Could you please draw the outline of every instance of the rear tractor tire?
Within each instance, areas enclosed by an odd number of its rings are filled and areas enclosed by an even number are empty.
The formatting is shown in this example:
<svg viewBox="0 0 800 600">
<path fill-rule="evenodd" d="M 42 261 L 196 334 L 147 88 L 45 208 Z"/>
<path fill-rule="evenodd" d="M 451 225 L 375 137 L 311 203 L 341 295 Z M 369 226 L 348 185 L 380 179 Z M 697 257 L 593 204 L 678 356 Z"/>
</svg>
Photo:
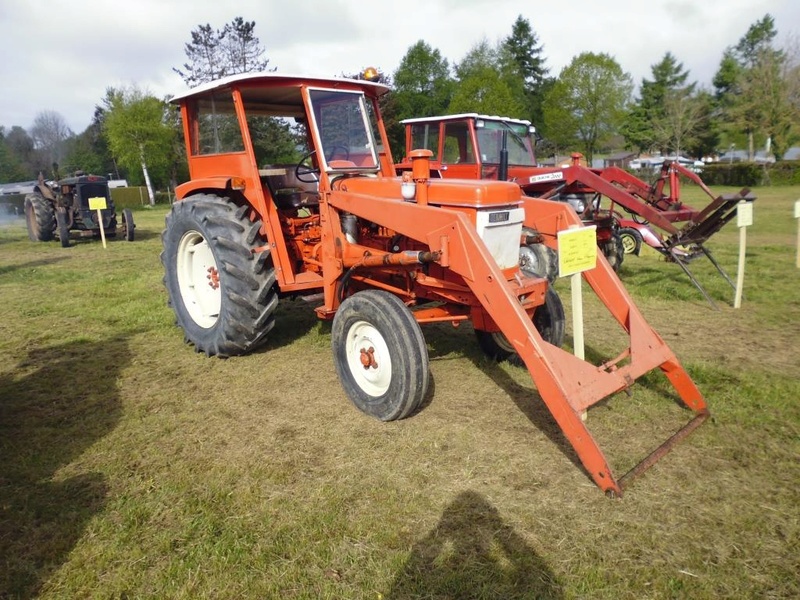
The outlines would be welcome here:
<svg viewBox="0 0 800 600">
<path fill-rule="evenodd" d="M 24 202 L 24 208 L 28 233 L 30 241 L 50 241 L 54 239 L 56 230 L 56 222 L 55 211 L 52 203 L 39 194 L 35 193 L 26 195 Z"/>
<path fill-rule="evenodd" d="M 547 246 L 543 242 L 521 246 L 519 260 L 521 269 L 525 271 L 533 273 L 540 277 L 547 278 L 551 285 L 558 277 L 558 256 L 557 251 Z"/>
<path fill-rule="evenodd" d="M 423 402 L 429 386 L 429 361 L 427 347 L 419 325 L 407 307 L 395 295 L 379 290 L 366 290 L 347 297 L 341 304 L 335 315 L 332 326 L 332 342 L 336 371 L 346 394 L 359 410 L 382 421 L 390 421 L 404 418 L 414 412 Z"/>
<path fill-rule="evenodd" d="M 227 198 L 212 195 L 200 194 L 174 204 L 167 216 L 162 238 L 163 248 L 161 260 L 165 270 L 164 283 L 169 295 L 169 303 L 175 312 L 177 325 L 183 329 L 186 341 L 194 345 L 196 350 L 210 356 L 225 357 L 244 354 L 262 345 L 275 323 L 274 314 L 278 304 L 274 266 L 269 252 L 254 253 L 253 249 L 266 245 L 259 232 L 261 220 L 249 221 L 249 206 L 237 206 Z"/>
</svg>

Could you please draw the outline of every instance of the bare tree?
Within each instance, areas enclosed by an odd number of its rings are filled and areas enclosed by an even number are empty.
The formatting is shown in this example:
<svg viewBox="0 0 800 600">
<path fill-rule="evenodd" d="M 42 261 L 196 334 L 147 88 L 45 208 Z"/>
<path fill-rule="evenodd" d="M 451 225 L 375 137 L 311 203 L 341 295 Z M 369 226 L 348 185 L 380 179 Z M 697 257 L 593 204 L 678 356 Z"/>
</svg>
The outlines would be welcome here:
<svg viewBox="0 0 800 600">
<path fill-rule="evenodd" d="M 30 133 L 35 149 L 40 152 L 48 165 L 53 165 L 55 170 L 61 164 L 65 151 L 65 141 L 74 135 L 67 125 L 63 117 L 57 112 L 49 110 L 38 113 L 31 128 Z"/>
<path fill-rule="evenodd" d="M 688 146 L 690 139 L 702 121 L 707 116 L 701 99 L 693 93 L 693 86 L 681 88 L 665 90 L 663 101 L 663 113 L 660 118 L 652 121 L 653 130 L 657 143 L 663 147 L 670 149 L 679 157 Z"/>
</svg>

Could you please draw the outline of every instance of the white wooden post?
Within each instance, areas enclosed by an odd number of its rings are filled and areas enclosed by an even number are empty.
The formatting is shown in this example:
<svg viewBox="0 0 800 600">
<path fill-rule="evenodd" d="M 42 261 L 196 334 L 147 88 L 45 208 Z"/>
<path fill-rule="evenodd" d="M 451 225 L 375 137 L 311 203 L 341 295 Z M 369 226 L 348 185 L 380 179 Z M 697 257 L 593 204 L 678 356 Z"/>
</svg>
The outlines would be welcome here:
<svg viewBox="0 0 800 600">
<path fill-rule="evenodd" d="M 753 222 L 753 207 L 752 203 L 742 200 L 737 204 L 737 224 L 740 233 L 739 246 L 739 255 L 734 305 L 735 310 L 740 308 L 741 304 L 743 285 L 745 264 L 746 246 L 746 230 Z"/>
</svg>

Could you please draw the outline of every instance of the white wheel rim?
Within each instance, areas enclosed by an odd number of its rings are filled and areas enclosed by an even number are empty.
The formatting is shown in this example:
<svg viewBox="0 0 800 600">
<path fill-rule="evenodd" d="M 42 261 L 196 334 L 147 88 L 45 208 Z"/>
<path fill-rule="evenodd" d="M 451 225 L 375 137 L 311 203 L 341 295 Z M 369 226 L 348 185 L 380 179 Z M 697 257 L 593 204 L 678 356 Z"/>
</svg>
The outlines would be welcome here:
<svg viewBox="0 0 800 600">
<path fill-rule="evenodd" d="M 351 326 L 347 333 L 345 350 L 347 359 L 347 364 L 356 383 L 362 391 L 371 396 L 378 397 L 386 393 L 391 383 L 392 369 L 390 353 L 384 338 L 374 326 L 364 321 L 358 321 Z M 365 353 L 372 358 L 371 365 L 365 368 L 362 359 Z"/>
<path fill-rule="evenodd" d="M 633 252 L 635 247 L 636 242 L 632 235 L 628 234 L 621 236 L 622 241 L 622 245 L 624 253 L 628 254 Z"/>
<path fill-rule="evenodd" d="M 210 247 L 204 237 L 198 231 L 188 231 L 182 237 L 179 244 L 177 254 L 177 275 L 180 294 L 187 311 L 196 324 L 204 328 L 211 328 L 217 321 L 219 316 L 221 304 L 221 293 L 218 277 L 217 265 Z"/>
</svg>

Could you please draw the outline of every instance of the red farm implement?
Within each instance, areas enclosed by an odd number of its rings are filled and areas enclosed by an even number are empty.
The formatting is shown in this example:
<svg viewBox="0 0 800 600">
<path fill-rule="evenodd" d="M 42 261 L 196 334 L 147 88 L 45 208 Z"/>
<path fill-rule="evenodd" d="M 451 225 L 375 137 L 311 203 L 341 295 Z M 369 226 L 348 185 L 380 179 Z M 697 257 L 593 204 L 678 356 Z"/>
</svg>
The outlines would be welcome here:
<svg viewBox="0 0 800 600">
<path fill-rule="evenodd" d="M 535 130 L 529 121 L 469 113 L 403 120 L 406 130 L 406 154 L 415 148 L 427 148 L 433 153 L 432 168 L 437 177 L 461 179 L 497 179 L 516 182 L 526 195 L 568 203 L 585 223 L 596 225 L 598 246 L 613 269 L 618 270 L 625 251 L 637 253 L 643 242 L 677 264 L 712 305 L 713 301 L 690 270 L 687 263 L 700 256 L 705 256 L 731 285 L 736 287 L 705 245 L 709 238 L 735 216 L 738 202 L 756 200 L 746 188 L 737 194 L 715 196 L 696 174 L 677 162 L 665 161 L 657 178 L 651 185 L 618 167 L 595 169 L 581 165 L 582 155 L 573 153 L 571 164 L 551 167 L 538 166 L 535 155 Z M 700 210 L 683 203 L 680 198 L 680 180 L 683 176 L 698 186 L 710 197 L 710 202 Z M 410 163 L 406 159 L 396 165 L 398 172 L 409 171 Z"/>
<path fill-rule="evenodd" d="M 735 290 L 735 285 L 704 244 L 736 215 L 738 204 L 742 201 L 752 202 L 756 199 L 746 187 L 737 193 L 715 196 L 696 173 L 675 161 L 665 161 L 653 183 L 649 184 L 621 168 L 589 169 L 578 164 L 580 155 L 573 155 L 573 165 L 550 169 L 542 167 L 540 173 L 529 177 L 529 182 L 522 187 L 528 194 L 547 199 L 567 195 L 592 196 L 584 203 L 597 213 L 612 215 L 617 220 L 624 247 L 637 253 L 641 243 L 645 243 L 679 266 L 713 307 L 714 302 L 690 270 L 689 262 L 704 255 Z M 711 199 L 703 208 L 697 209 L 682 202 L 680 194 L 682 176 L 696 185 Z M 610 202 L 607 208 L 600 207 L 603 196 Z"/>
</svg>

